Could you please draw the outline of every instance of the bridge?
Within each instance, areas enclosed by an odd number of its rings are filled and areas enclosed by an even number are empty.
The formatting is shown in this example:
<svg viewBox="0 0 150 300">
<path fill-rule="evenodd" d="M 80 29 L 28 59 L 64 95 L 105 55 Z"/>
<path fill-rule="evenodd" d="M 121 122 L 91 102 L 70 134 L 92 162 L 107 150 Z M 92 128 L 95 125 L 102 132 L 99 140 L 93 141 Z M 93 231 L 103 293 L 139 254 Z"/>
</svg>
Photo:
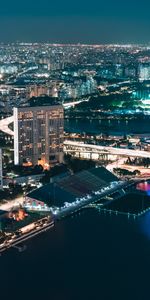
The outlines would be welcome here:
<svg viewBox="0 0 150 300">
<path fill-rule="evenodd" d="M 124 149 L 107 146 L 102 146 L 91 144 L 86 144 L 82 142 L 76 142 L 67 140 L 65 141 L 64 142 L 64 152 L 70 154 L 75 154 L 76 156 L 83 157 L 87 156 L 88 159 L 98 159 L 102 157 L 109 156 L 119 156 L 117 155 L 124 157 L 133 157 L 150 158 L 150 152 L 148 151 L 134 150 L 128 149 Z"/>
<path fill-rule="evenodd" d="M 79 104 L 83 102 L 88 102 L 89 100 L 89 98 L 84 99 L 70 102 L 67 102 L 62 104 L 65 110 L 66 109 L 67 109 L 71 107 L 75 107 L 74 106 Z"/>
</svg>

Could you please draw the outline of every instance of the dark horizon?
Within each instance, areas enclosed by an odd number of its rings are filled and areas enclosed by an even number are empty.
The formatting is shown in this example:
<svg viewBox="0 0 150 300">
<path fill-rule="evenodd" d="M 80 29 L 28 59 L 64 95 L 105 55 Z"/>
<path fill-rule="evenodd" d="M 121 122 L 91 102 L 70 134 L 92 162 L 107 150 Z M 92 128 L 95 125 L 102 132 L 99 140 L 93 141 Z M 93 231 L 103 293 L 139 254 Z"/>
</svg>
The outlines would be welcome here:
<svg viewBox="0 0 150 300">
<path fill-rule="evenodd" d="M 0 18 L 0 25 L 1 29 L 0 34 L 0 41 L 5 42 L 11 42 L 19 40 L 28 42 L 37 41 L 49 41 L 52 43 L 79 43 L 92 44 L 133 43 L 137 44 L 142 43 L 146 43 L 150 42 L 149 35 L 150 22 L 149 15 L 150 4 L 148 0 L 139 1 L 138 3 L 134 0 L 126 0 L 126 2 L 122 3 L 118 0 L 109 0 L 106 2 L 103 0 L 93 0 L 92 2 L 83 0 L 82 1 L 76 0 L 76 2 L 70 4 L 69 0 L 59 1 L 50 3 L 48 0 L 39 0 L 32 2 L 28 0 L 20 4 L 19 0 L 9 1 L 1 3 Z"/>
<path fill-rule="evenodd" d="M 116 46 L 120 47 L 120 46 L 124 47 L 125 46 L 139 46 L 143 47 L 148 46 L 149 48 L 150 44 L 150 40 L 149 42 L 125 42 L 127 43 L 119 42 L 110 42 L 100 43 L 93 42 L 95 43 L 75 42 L 77 43 L 70 42 L 56 41 L 58 42 L 45 40 L 41 41 L 33 40 L 28 41 L 26 40 L 16 40 L 8 41 L 10 40 L 5 41 L 1 41 L 0 39 L 0 45 L 19 45 L 23 44 L 23 45 L 27 44 L 28 45 L 32 44 L 34 45 L 39 44 L 37 45 L 44 44 L 42 45 L 46 44 L 52 46 L 50 45 L 63 46 L 100 46 L 104 47 L 107 46 Z"/>
</svg>

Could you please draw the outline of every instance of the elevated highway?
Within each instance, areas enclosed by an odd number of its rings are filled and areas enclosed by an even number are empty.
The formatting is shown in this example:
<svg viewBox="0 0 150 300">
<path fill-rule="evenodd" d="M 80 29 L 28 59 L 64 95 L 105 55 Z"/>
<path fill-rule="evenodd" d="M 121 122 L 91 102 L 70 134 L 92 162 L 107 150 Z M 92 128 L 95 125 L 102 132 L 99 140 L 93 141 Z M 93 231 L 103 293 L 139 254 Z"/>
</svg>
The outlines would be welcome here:
<svg viewBox="0 0 150 300">
<path fill-rule="evenodd" d="M 96 154 L 99 155 L 111 155 L 125 157 L 133 157 L 150 158 L 150 152 L 148 151 L 139 150 L 125 149 L 118 148 L 107 146 L 102 146 L 90 144 L 86 144 L 82 142 L 76 142 L 68 140 L 64 141 L 64 152 L 67 153 L 71 154 L 75 152 L 76 154 L 77 152 L 79 156 L 83 154 L 89 154 L 88 158 L 92 159 L 92 155 Z M 9 135 L 14 136 L 14 132 L 9 128 L 9 125 L 14 122 L 14 116 L 12 116 L 7 118 L 0 120 L 0 131 L 1 131 Z"/>
<path fill-rule="evenodd" d="M 14 134 L 14 133 L 9 127 L 10 124 L 14 122 L 14 116 L 10 116 L 12 117 L 8 117 L 0 120 L 0 131 L 1 131 L 11 136 L 15 135 Z"/>
<path fill-rule="evenodd" d="M 82 157 L 82 154 L 89 154 L 89 158 L 93 159 L 92 158 L 92 157 L 94 154 L 101 155 L 110 155 L 126 157 L 133 157 L 150 158 L 150 153 L 149 151 L 145 151 L 128 149 L 124 149 L 106 146 L 102 146 L 90 144 L 86 144 L 81 142 L 76 142 L 67 140 L 65 141 L 64 142 L 64 152 L 69 154 L 76 153 L 80 156 Z"/>
</svg>

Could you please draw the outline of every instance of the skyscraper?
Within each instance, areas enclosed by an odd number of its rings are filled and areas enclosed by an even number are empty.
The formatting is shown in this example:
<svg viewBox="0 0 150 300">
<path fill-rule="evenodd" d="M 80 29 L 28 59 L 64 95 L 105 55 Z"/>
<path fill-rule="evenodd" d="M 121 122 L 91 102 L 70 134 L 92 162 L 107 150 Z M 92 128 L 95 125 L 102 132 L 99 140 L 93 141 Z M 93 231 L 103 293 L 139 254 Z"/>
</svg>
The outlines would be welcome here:
<svg viewBox="0 0 150 300">
<path fill-rule="evenodd" d="M 150 80 L 150 64 L 140 64 L 139 69 L 139 80 L 142 81 Z"/>
<path fill-rule="evenodd" d="M 15 165 L 35 165 L 39 164 L 46 168 L 50 165 L 59 162 L 61 163 L 63 160 L 63 141 L 64 121 L 64 117 L 63 106 L 59 105 L 43 106 L 26 107 L 14 108 L 14 161 Z"/>
<path fill-rule="evenodd" d="M 3 179 L 2 174 L 3 176 L 2 165 L 2 149 L 0 149 L 0 189 L 4 188 L 3 187 Z"/>
</svg>

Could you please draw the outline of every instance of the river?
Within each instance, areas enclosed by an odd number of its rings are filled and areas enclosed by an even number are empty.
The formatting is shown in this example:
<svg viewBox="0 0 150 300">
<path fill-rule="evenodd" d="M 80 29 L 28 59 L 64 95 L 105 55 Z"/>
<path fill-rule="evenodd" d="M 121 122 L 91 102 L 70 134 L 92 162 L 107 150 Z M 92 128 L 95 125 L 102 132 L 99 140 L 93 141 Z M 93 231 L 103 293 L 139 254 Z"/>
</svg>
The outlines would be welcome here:
<svg viewBox="0 0 150 300">
<path fill-rule="evenodd" d="M 150 134 L 150 119 L 146 118 L 147 119 L 139 120 L 138 119 L 132 120 L 134 119 L 128 120 L 114 120 L 116 119 L 108 120 L 103 120 L 75 119 L 66 119 L 65 122 L 65 130 L 68 132 L 77 132 L 81 133 L 85 132 L 86 133 L 99 134 L 104 133 L 121 135 L 124 134 L 135 134 L 139 133 L 141 134 L 146 133 Z"/>
<path fill-rule="evenodd" d="M 137 219 L 129 218 L 123 215 L 109 215 L 108 213 L 100 212 L 93 208 L 93 209 L 84 210 L 78 214 L 60 221 L 49 231 L 27 242 L 27 248 L 25 252 L 20 253 L 15 249 L 11 249 L 0 257 L 0 281 L 1 285 L 0 294 L 1 298 L 6 300 L 15 299 L 68 300 L 137 300 L 145 300 L 149 299 L 150 245 L 150 212 Z M 64 122 L 66 130 L 72 131 L 96 133 L 106 132 L 105 126 L 109 128 L 109 133 L 125 134 L 128 133 L 149 133 L 150 121 L 146 120 L 141 124 L 137 121 L 102 121 L 72 120 Z"/>
<path fill-rule="evenodd" d="M 130 219 L 126 216 L 105 214 L 94 209 L 88 209 L 80 213 L 57 222 L 56 226 L 49 231 L 27 242 L 27 248 L 25 252 L 20 253 L 13 248 L 0 257 L 1 275 L 0 277 L 1 287 L 0 295 L 5 295 L 4 299 L 37 299 L 72 300 L 89 299 L 94 300 L 98 299 L 102 300 L 149 299 L 149 293 L 150 248 L 150 212 L 138 219 Z"/>
</svg>

